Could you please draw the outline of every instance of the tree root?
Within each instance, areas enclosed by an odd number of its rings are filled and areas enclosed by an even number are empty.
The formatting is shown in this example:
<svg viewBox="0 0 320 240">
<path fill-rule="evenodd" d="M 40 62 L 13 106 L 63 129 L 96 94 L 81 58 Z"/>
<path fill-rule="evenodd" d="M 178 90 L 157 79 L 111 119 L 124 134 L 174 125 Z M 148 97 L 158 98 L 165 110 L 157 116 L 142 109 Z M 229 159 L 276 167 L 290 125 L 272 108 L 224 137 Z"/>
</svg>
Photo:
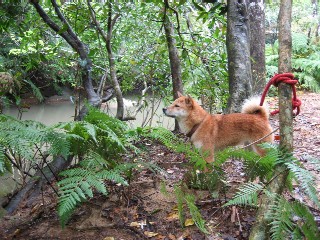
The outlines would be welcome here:
<svg viewBox="0 0 320 240">
<path fill-rule="evenodd" d="M 5 210 L 6 210 L 8 214 L 13 214 L 24 200 L 27 200 L 27 205 L 31 205 L 38 195 L 40 194 L 43 187 L 48 181 L 51 182 L 59 172 L 67 168 L 70 164 L 74 156 L 70 156 L 66 159 L 61 156 L 57 156 L 51 163 L 41 170 L 38 170 L 34 176 L 28 182 L 25 186 L 21 189 L 10 199 L 9 203 L 5 206 Z"/>
</svg>

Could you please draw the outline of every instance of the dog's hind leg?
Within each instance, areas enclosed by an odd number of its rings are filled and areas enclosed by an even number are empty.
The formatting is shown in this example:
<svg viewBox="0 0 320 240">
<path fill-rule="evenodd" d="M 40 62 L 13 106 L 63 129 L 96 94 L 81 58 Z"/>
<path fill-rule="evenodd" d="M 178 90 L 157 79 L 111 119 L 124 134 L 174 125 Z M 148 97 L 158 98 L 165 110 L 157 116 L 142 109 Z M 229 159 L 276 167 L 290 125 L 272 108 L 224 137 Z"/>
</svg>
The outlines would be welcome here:
<svg viewBox="0 0 320 240">
<path fill-rule="evenodd" d="M 266 154 L 266 150 L 263 149 L 259 146 L 257 146 L 263 142 L 267 142 L 272 143 L 273 141 L 273 134 L 270 135 L 266 137 L 262 140 L 252 145 L 253 150 L 258 154 L 261 156 L 264 156 Z"/>
<path fill-rule="evenodd" d="M 265 156 L 266 152 L 265 150 L 258 146 L 257 145 L 259 144 L 255 144 L 253 145 L 252 146 L 252 147 L 254 151 L 255 152 L 259 155 L 261 156 Z"/>
</svg>

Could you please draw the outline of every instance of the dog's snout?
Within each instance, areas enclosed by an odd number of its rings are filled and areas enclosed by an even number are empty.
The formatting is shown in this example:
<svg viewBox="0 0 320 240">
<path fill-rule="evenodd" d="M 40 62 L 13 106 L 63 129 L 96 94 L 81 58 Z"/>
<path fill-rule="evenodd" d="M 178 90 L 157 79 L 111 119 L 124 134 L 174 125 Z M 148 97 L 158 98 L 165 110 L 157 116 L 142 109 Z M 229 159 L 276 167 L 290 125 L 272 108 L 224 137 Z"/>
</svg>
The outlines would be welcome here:
<svg viewBox="0 0 320 240">
<path fill-rule="evenodd" d="M 166 113 L 167 108 L 163 108 L 163 113 Z"/>
</svg>

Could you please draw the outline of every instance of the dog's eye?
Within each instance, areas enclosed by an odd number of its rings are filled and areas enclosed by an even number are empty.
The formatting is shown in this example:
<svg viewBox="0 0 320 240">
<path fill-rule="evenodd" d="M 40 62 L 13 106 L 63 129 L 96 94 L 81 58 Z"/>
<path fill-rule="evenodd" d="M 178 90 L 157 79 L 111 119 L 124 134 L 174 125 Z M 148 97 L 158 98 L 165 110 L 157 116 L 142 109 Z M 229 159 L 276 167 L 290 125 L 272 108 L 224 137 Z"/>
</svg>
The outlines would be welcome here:
<svg viewBox="0 0 320 240">
<path fill-rule="evenodd" d="M 179 105 L 175 105 L 175 107 L 179 107 Z"/>
</svg>

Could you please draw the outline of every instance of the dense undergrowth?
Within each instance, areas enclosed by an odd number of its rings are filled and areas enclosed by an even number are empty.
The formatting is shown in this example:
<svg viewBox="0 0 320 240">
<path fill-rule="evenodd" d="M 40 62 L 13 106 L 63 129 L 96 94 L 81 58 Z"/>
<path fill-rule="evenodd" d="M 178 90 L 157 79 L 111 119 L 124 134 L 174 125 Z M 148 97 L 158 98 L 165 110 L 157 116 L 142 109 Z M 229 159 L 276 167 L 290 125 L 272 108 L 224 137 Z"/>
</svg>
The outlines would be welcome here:
<svg viewBox="0 0 320 240">
<path fill-rule="evenodd" d="M 41 169 L 57 155 L 67 156 L 73 155 L 75 160 L 73 165 L 59 174 L 58 189 L 58 203 L 57 210 L 62 226 L 65 226 L 72 214 L 79 205 L 91 198 L 98 192 L 107 195 L 109 184 L 126 186 L 137 171 L 147 168 L 155 172 L 162 172 L 159 167 L 146 161 L 127 160 L 136 158 L 123 158 L 124 155 L 138 156 L 143 150 L 139 148 L 137 143 L 144 138 L 159 142 L 173 151 L 185 154 L 189 162 L 189 166 L 192 170 L 184 180 L 176 185 L 174 190 L 178 206 L 180 220 L 183 226 L 186 210 L 192 217 L 194 222 L 202 232 L 207 233 L 205 222 L 196 204 L 196 196 L 184 191 L 189 187 L 208 190 L 214 199 L 225 191 L 227 186 L 223 165 L 230 157 L 243 160 L 246 181 L 232 199 L 225 203 L 223 207 L 234 205 L 244 205 L 258 208 L 260 196 L 265 195 L 276 202 L 266 214 L 270 219 L 272 239 L 302 239 L 304 235 L 310 239 L 317 239 L 320 235 L 313 217 L 307 205 L 296 200 L 289 200 L 284 196 L 268 191 L 267 187 L 275 176 L 274 170 L 276 165 L 283 165 L 289 173 L 286 186 L 288 191 L 292 191 L 292 182 L 295 181 L 316 207 L 320 209 L 320 204 L 315 187 L 313 175 L 301 165 L 297 159 L 288 151 L 281 149 L 276 145 L 266 144 L 261 145 L 267 152 L 266 156 L 261 157 L 252 152 L 241 149 L 227 149 L 218 153 L 214 164 L 208 165 L 201 154 L 188 143 L 164 128 L 141 128 L 131 129 L 124 123 L 92 108 L 84 121 L 62 123 L 49 127 L 34 121 L 20 121 L 5 115 L 1 115 L 0 124 L 1 131 L 0 136 L 0 173 L 12 172 L 13 168 L 18 171 L 25 181 L 32 175 L 31 169 Z M 309 161 L 314 164 L 314 169 L 320 169 L 320 162 L 314 158 Z M 210 169 L 209 173 L 203 173 L 204 168 Z M 164 195 L 166 190 L 163 188 Z"/>
</svg>

